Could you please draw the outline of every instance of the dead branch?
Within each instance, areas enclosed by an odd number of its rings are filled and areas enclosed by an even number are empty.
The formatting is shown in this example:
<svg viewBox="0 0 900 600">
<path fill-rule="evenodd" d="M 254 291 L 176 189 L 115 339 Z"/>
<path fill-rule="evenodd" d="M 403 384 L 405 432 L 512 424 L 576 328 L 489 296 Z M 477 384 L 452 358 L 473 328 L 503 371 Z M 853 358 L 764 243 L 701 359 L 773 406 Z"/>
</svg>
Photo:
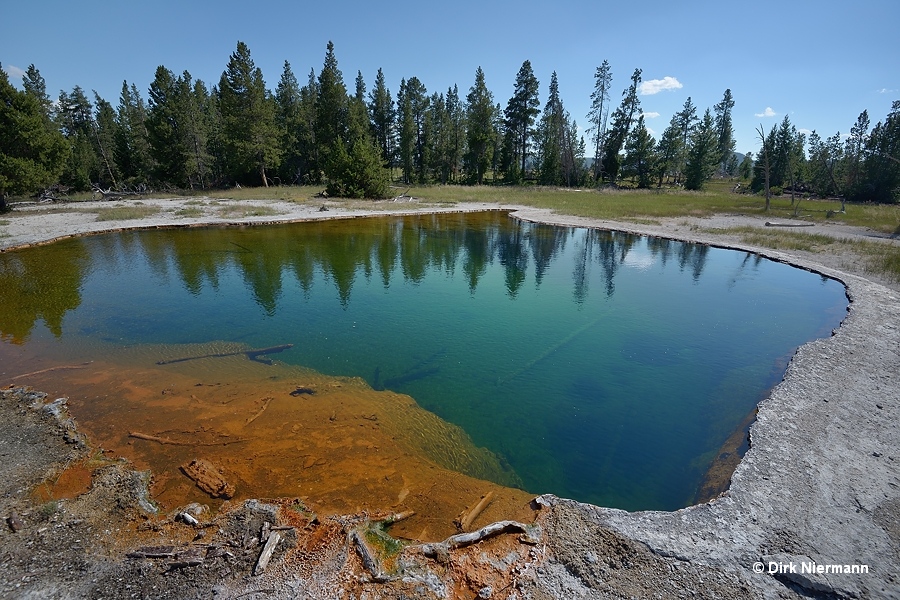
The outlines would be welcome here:
<svg viewBox="0 0 900 600">
<path fill-rule="evenodd" d="M 251 417 L 246 421 L 245 425 L 248 425 L 254 421 L 263 414 L 270 404 L 274 398 L 272 397 L 267 397 L 263 399 L 263 405 L 261 409 L 257 413 Z"/>
<path fill-rule="evenodd" d="M 274 551 L 281 539 L 281 534 L 277 531 L 270 532 L 270 534 L 263 548 L 253 572 L 254 575 L 258 575 L 265 571 Z"/>
<path fill-rule="evenodd" d="M 486 508 L 492 502 L 494 494 L 492 490 L 486 494 L 482 496 L 480 500 L 470 512 L 466 513 L 465 511 L 453 521 L 460 531 L 467 531 L 475 520 Z"/>
<path fill-rule="evenodd" d="M 85 368 L 86 366 L 91 364 L 91 362 L 87 362 L 76 365 L 69 365 L 52 367 L 28 373 L 20 375 L 10 378 L 10 380 L 14 380 L 22 378 L 41 374 L 58 370 L 79 369 Z"/>
<path fill-rule="evenodd" d="M 433 557 L 444 554 L 453 549 L 464 547 L 477 543 L 485 539 L 506 533 L 528 533 L 528 527 L 521 523 L 513 521 L 500 521 L 486 526 L 474 532 L 454 535 L 441 542 L 421 545 L 421 550 L 426 556 Z"/>
<path fill-rule="evenodd" d="M 184 442 L 138 432 L 129 432 L 129 437 L 150 441 L 165 445 L 184 446 L 223 446 L 247 441 L 246 439 L 240 438 L 232 440 L 223 440 L 212 442 Z"/>
</svg>

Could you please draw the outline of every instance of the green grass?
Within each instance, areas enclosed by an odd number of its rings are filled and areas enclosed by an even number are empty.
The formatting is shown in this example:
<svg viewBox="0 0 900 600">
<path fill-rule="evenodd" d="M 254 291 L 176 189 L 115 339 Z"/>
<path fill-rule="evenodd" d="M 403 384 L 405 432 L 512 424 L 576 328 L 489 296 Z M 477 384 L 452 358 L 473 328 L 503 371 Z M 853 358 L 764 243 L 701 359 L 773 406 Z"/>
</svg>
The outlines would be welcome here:
<svg viewBox="0 0 900 600">
<path fill-rule="evenodd" d="M 0 220 L 0 226 L 5 226 L 10 224 L 10 221 L 8 220 Z"/>
<path fill-rule="evenodd" d="M 135 220 L 145 218 L 156 214 L 160 212 L 159 208 L 155 206 L 148 206 L 137 204 L 99 208 L 94 210 L 83 211 L 97 213 L 96 221 L 103 221 Z"/>
<path fill-rule="evenodd" d="M 854 239 L 786 230 L 774 230 L 743 226 L 727 228 L 698 228 L 699 231 L 707 233 L 738 236 L 744 244 L 775 249 L 822 253 L 826 252 L 841 255 L 854 255 L 862 258 L 864 265 L 863 269 L 866 273 L 881 275 L 894 282 L 900 282 L 900 246 L 891 243 Z"/>
<path fill-rule="evenodd" d="M 284 214 L 272 208 L 264 206 L 257 206 L 237 204 L 223 204 L 217 210 L 218 214 L 223 217 L 237 217 L 241 218 L 246 217 L 271 216 Z"/>
<path fill-rule="evenodd" d="M 192 205 L 175 211 L 175 216 L 185 218 L 198 218 L 204 215 L 203 209 L 197 206 Z"/>
</svg>

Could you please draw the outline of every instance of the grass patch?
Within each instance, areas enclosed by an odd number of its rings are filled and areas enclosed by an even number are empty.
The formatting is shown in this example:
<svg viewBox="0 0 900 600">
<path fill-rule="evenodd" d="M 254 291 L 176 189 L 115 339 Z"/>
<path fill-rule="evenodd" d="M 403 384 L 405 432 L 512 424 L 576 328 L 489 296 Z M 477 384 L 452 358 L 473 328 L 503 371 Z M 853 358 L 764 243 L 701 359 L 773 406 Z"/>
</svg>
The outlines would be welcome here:
<svg viewBox="0 0 900 600">
<path fill-rule="evenodd" d="M 204 215 L 203 209 L 197 206 L 193 205 L 175 211 L 175 216 L 185 218 L 198 218 Z"/>
<path fill-rule="evenodd" d="M 324 186 L 281 186 L 265 188 L 238 188 L 225 190 L 203 191 L 204 195 L 212 198 L 238 200 L 271 200 L 303 203 L 315 199 L 315 196 L 324 190 Z"/>
<path fill-rule="evenodd" d="M 270 207 L 264 206 L 259 206 L 236 204 L 223 204 L 217 210 L 219 216 L 226 217 L 248 217 L 271 216 L 284 214 Z"/>
<path fill-rule="evenodd" d="M 785 230 L 773 230 L 746 226 L 726 228 L 699 228 L 700 232 L 738 236 L 744 244 L 781 250 L 791 250 L 815 253 L 829 252 L 840 255 L 856 256 L 862 259 L 864 272 L 882 276 L 893 282 L 900 282 L 900 246 L 891 243 L 835 237 L 826 235 Z"/>
<path fill-rule="evenodd" d="M 99 208 L 95 210 L 84 212 L 93 212 L 97 214 L 96 221 L 102 221 L 135 220 L 145 218 L 156 214 L 160 212 L 159 208 L 155 206 L 135 205 L 125 205 L 123 206 L 116 206 L 105 208 Z"/>
<path fill-rule="evenodd" d="M 5 226 L 10 224 L 10 221 L 8 220 L 0 220 L 0 226 Z"/>
</svg>

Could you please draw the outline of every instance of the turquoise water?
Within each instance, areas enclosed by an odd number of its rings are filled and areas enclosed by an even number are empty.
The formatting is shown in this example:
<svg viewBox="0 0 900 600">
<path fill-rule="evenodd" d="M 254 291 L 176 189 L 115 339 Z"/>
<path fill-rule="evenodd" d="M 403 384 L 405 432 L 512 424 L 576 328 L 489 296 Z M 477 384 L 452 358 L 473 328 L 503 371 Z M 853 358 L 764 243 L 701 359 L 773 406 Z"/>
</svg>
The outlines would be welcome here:
<svg viewBox="0 0 900 600">
<path fill-rule="evenodd" d="M 24 346 L 41 341 L 74 346 L 237 342 L 256 348 L 294 343 L 294 347 L 272 358 L 330 374 L 363 377 L 372 387 L 410 394 L 423 407 L 462 427 L 476 442 L 499 455 L 527 489 L 625 509 L 676 509 L 690 503 L 702 478 L 721 445 L 781 376 L 796 347 L 813 338 L 828 336 L 846 314 L 847 298 L 839 282 L 747 253 L 612 232 L 521 223 L 495 213 L 339 220 L 257 228 L 131 232 L 84 238 L 0 256 L 0 334 L 5 344 Z"/>
</svg>

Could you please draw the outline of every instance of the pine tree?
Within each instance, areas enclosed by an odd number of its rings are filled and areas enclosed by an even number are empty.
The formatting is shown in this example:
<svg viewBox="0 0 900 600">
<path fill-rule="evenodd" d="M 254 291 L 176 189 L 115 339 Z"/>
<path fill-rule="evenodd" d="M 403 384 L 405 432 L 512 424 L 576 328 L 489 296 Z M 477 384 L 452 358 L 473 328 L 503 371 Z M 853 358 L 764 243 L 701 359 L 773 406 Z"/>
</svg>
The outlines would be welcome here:
<svg viewBox="0 0 900 600">
<path fill-rule="evenodd" d="M 300 138 L 302 128 L 301 99 L 301 92 L 299 84 L 292 71 L 290 63 L 286 60 L 284 63 L 283 72 L 275 93 L 276 113 L 276 123 L 279 131 L 280 143 L 282 154 L 279 172 L 282 180 L 294 184 L 302 178 L 303 150 Z"/>
<path fill-rule="evenodd" d="M 239 41 L 220 79 L 218 90 L 219 109 L 223 125 L 223 142 L 228 173 L 233 179 L 249 181 L 254 173 L 263 186 L 268 187 L 267 169 L 277 165 L 280 157 L 280 150 L 278 142 L 278 132 L 275 121 L 275 102 L 266 88 L 261 69 L 255 67 L 246 43 Z"/>
<path fill-rule="evenodd" d="M 603 152 L 603 168 L 606 175 L 611 183 L 615 185 L 618 175 L 620 160 L 619 154 L 623 148 L 636 118 L 639 113 L 640 103 L 638 96 L 638 91 L 641 81 L 641 70 L 636 68 L 631 78 L 631 85 L 623 91 L 623 100 L 612 116 L 612 123 Z"/>
<path fill-rule="evenodd" d="M 347 139 L 348 117 L 348 100 L 346 87 L 334 52 L 334 44 L 328 41 L 324 64 L 318 78 L 317 87 L 315 127 L 315 134 L 320 162 L 327 175 L 329 171 L 329 157 L 339 141 L 343 142 Z"/>
<path fill-rule="evenodd" d="M 689 142 L 695 123 L 698 119 L 696 112 L 696 107 L 692 102 L 691 97 L 688 97 L 683 106 L 682 110 L 675 114 L 681 135 L 681 139 L 680 148 L 681 152 L 678 158 L 676 180 L 677 183 L 682 183 L 684 179 L 684 174 L 686 167 L 687 159 L 687 155 L 690 148 Z"/>
<path fill-rule="evenodd" d="M 868 185 L 868 195 L 865 199 L 877 202 L 894 203 L 900 202 L 900 101 L 894 101 L 890 111 L 884 122 L 877 123 L 873 128 L 866 141 L 864 171 L 865 179 Z"/>
<path fill-rule="evenodd" d="M 657 183 L 657 187 L 662 187 L 664 179 L 676 173 L 681 152 L 682 137 L 677 115 L 673 115 L 668 126 L 664 131 L 656 147 L 656 151 L 655 172 L 658 179 Z"/>
<path fill-rule="evenodd" d="M 504 112 L 505 118 L 504 124 L 510 140 L 509 173 L 513 180 L 520 181 L 525 176 L 528 151 L 531 140 L 535 133 L 534 124 L 539 111 L 539 83 L 533 72 L 530 61 L 525 60 L 516 76 L 513 95 L 509 100 Z M 515 171 L 510 171 L 512 164 L 516 167 Z"/>
<path fill-rule="evenodd" d="M 385 79 L 381 68 L 379 68 L 373 88 L 370 93 L 368 106 L 375 140 L 381 150 L 382 159 L 387 168 L 392 168 L 395 160 L 396 138 L 396 130 L 395 121 L 397 117 L 394 101 L 385 83 Z"/>
<path fill-rule="evenodd" d="M 99 157 L 101 165 L 99 184 L 107 187 L 118 188 L 119 170 L 114 158 L 115 141 L 117 134 L 117 125 L 115 112 L 110 103 L 102 98 L 94 90 L 95 102 L 95 118 L 92 129 L 92 139 L 95 153 Z"/>
<path fill-rule="evenodd" d="M 480 66 L 476 70 L 475 82 L 466 97 L 467 149 L 465 156 L 466 170 L 472 182 L 479 185 L 483 184 L 486 172 L 493 162 L 496 145 L 495 124 L 496 110 L 491 93 L 486 86 L 484 73 Z"/>
<path fill-rule="evenodd" d="M 454 84 L 453 88 L 448 88 L 445 98 L 447 116 L 449 123 L 447 161 L 450 167 L 449 181 L 458 182 L 462 166 L 462 159 L 466 142 L 465 111 L 458 92 L 458 87 Z"/>
<path fill-rule="evenodd" d="M 602 152 L 606 136 L 606 127 L 609 109 L 608 104 L 610 97 L 609 93 L 612 80 L 612 72 L 608 61 L 604 60 L 602 64 L 595 70 L 595 86 L 591 96 L 592 104 L 587 117 L 590 124 L 589 130 L 594 149 L 593 176 L 595 181 L 600 181 L 603 157 Z"/>
<path fill-rule="evenodd" d="M 94 150 L 92 138 L 95 125 L 93 119 L 93 108 L 80 86 L 76 86 L 70 94 L 61 91 L 58 103 L 57 116 L 58 124 L 71 150 L 67 153 L 67 161 L 60 178 L 61 182 L 79 191 L 89 190 L 92 182 L 100 180 L 100 162 Z"/>
<path fill-rule="evenodd" d="M 715 125 L 718 141 L 718 147 L 720 170 L 723 175 L 729 172 L 729 162 L 734 159 L 735 141 L 733 135 L 732 114 L 732 110 L 734 106 L 734 101 L 730 89 L 726 89 L 724 96 L 722 101 L 714 106 L 715 116 Z"/>
<path fill-rule="evenodd" d="M 22 81 L 24 91 L 37 100 L 45 117 L 48 122 L 53 120 L 54 114 L 53 102 L 47 92 L 45 80 L 33 63 L 27 69 Z"/>
<path fill-rule="evenodd" d="M 656 156 L 655 151 L 656 142 L 647 130 L 643 114 L 641 113 L 625 145 L 626 155 L 622 165 L 622 173 L 635 179 L 637 188 L 649 188 L 652 184 L 652 180 L 655 169 Z"/>
<path fill-rule="evenodd" d="M 691 190 L 701 190 L 715 172 L 720 160 L 717 134 L 714 120 L 708 108 L 702 119 L 691 135 L 687 161 L 685 169 L 685 188 Z"/>
<path fill-rule="evenodd" d="M 543 109 L 538 130 L 539 182 L 543 185 L 558 185 L 562 183 L 561 175 L 563 167 L 563 162 L 562 158 L 564 146 L 565 129 L 567 124 L 567 119 L 559 93 L 557 76 L 555 70 L 551 76 L 548 92 L 548 99 Z"/>
<path fill-rule="evenodd" d="M 426 123 L 429 101 L 426 88 L 417 77 L 412 77 L 408 80 L 402 80 L 398 97 L 397 107 L 399 136 L 399 152 L 404 182 L 409 183 L 416 181 L 423 183 L 427 180 L 428 151 Z"/>
<path fill-rule="evenodd" d="M 6 195 L 25 195 L 44 188 L 54 182 L 61 173 L 66 162 L 68 148 L 62 134 L 50 124 L 43 104 L 34 90 L 20 92 L 12 86 L 5 71 L 0 66 L 0 212 L 6 211 Z"/>
<path fill-rule="evenodd" d="M 127 81 L 123 81 L 122 90 L 116 116 L 118 125 L 115 143 L 115 156 L 123 177 L 128 182 L 145 184 L 149 182 L 153 168 L 153 164 L 147 127 L 147 108 L 137 88 L 133 83 L 129 88 Z"/>
</svg>

